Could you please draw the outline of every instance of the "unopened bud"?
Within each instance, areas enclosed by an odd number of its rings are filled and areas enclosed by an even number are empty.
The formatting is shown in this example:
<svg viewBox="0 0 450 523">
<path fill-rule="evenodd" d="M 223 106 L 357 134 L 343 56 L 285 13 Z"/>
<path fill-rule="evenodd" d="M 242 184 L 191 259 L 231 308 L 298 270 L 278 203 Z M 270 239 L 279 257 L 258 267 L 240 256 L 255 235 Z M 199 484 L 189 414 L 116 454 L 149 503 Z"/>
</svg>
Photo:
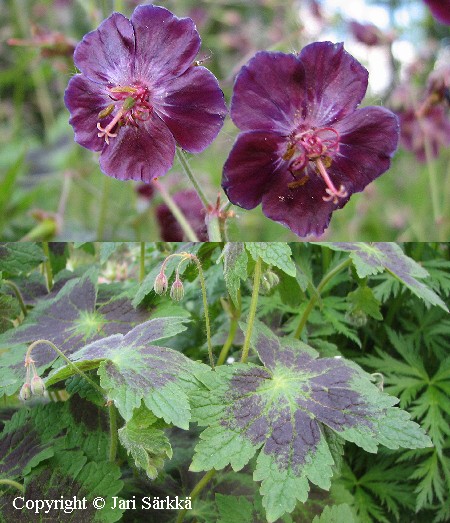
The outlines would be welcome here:
<svg viewBox="0 0 450 523">
<path fill-rule="evenodd" d="M 22 387 L 19 394 L 19 399 L 22 401 L 26 401 L 30 399 L 32 394 L 31 387 L 29 383 L 25 383 Z"/>
<path fill-rule="evenodd" d="M 165 294 L 168 288 L 168 283 L 167 278 L 164 273 L 165 272 L 160 272 L 157 276 L 154 283 L 154 291 L 158 294 L 160 295 Z"/>
<path fill-rule="evenodd" d="M 272 271 L 268 269 L 263 275 L 261 279 L 261 281 L 262 289 L 266 292 L 270 292 L 274 287 L 278 285 L 280 281 L 278 275 Z"/>
<path fill-rule="evenodd" d="M 184 287 L 180 279 L 177 277 L 173 284 L 171 288 L 170 295 L 171 299 L 175 301 L 180 301 L 183 299 L 184 295 Z"/>
<path fill-rule="evenodd" d="M 45 389 L 46 389 L 44 381 L 37 375 L 36 375 L 32 378 L 31 383 L 31 393 L 34 395 L 40 396 L 44 395 Z"/>
</svg>

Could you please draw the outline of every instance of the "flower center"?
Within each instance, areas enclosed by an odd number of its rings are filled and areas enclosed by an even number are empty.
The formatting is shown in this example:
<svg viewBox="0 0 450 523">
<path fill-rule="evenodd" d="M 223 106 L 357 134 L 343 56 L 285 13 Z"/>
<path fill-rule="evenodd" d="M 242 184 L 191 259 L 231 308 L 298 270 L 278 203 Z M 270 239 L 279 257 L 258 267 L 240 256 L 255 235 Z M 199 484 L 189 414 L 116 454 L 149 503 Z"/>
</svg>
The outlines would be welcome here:
<svg viewBox="0 0 450 523">
<path fill-rule="evenodd" d="M 313 164 L 315 173 L 322 178 L 326 186 L 325 190 L 326 195 L 321 197 L 325 201 L 332 201 L 337 204 L 339 198 L 344 198 L 348 194 L 343 185 L 337 190 L 326 169 L 330 167 L 332 160 L 331 155 L 339 150 L 339 134 L 334 128 L 320 128 L 318 129 L 297 129 L 291 136 L 285 153 L 282 158 L 290 163 L 288 169 L 295 180 L 287 185 L 288 187 L 294 189 L 303 185 L 308 181 L 309 177 L 307 170 L 308 165 Z"/>
<path fill-rule="evenodd" d="M 105 141 L 109 146 L 109 138 L 117 137 L 117 132 L 120 127 L 124 125 L 132 125 L 138 128 L 138 122 L 149 120 L 153 109 L 148 101 L 149 97 L 149 89 L 144 86 L 139 85 L 135 86 L 118 86 L 109 88 L 109 95 L 113 102 L 98 114 L 98 119 L 101 120 L 114 113 L 111 121 L 103 128 L 99 120 L 97 124 L 98 134 L 99 138 L 105 137 Z"/>
</svg>

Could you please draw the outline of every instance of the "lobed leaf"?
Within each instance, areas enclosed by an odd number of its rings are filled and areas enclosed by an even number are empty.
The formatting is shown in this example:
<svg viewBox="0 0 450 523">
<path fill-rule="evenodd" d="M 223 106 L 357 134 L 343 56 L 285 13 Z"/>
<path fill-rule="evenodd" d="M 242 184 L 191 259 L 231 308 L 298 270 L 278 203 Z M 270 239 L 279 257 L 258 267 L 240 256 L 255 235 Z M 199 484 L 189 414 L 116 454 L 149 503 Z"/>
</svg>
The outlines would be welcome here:
<svg viewBox="0 0 450 523">
<path fill-rule="evenodd" d="M 334 462 L 325 434 L 325 426 L 337 433 L 340 438 L 353 442 L 370 452 L 376 452 L 379 443 L 391 448 L 405 447 L 416 448 L 431 446 L 431 441 L 418 425 L 409 420 L 409 414 L 393 406 L 399 401 L 383 393 L 370 381 L 370 376 L 354 363 L 340 358 L 317 358 L 317 352 L 303 343 L 291 338 L 278 338 L 264 325 L 258 322 L 254 326 L 251 342 L 264 365 L 242 364 L 217 367 L 214 372 L 196 374 L 204 388 L 192 391 L 193 419 L 207 428 L 200 436 L 191 467 L 194 471 L 223 468 L 230 463 L 234 470 L 241 470 L 259 450 L 253 479 L 263 482 L 260 489 L 268 520 L 272 522 L 286 512 L 291 512 L 298 501 L 306 501 L 309 489 L 309 481 L 325 489 L 329 488 Z"/>
<path fill-rule="evenodd" d="M 256 261 L 259 256 L 263 261 L 269 265 L 277 267 L 290 276 L 296 276 L 296 268 L 292 258 L 292 252 L 290 247 L 287 243 L 281 242 L 246 242 L 245 245 L 247 250 L 255 261 Z"/>
</svg>

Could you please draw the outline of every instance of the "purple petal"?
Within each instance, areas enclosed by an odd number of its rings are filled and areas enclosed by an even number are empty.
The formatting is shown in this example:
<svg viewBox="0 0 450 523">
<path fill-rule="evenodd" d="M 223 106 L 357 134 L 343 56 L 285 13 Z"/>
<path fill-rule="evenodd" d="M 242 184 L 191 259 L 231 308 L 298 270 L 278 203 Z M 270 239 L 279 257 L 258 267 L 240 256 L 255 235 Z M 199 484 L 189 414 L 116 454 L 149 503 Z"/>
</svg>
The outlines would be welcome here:
<svg viewBox="0 0 450 523">
<path fill-rule="evenodd" d="M 190 152 L 197 153 L 205 149 L 216 137 L 222 126 L 226 113 L 226 108 L 223 94 L 214 75 L 203 67 L 193 66 L 190 69 L 167 85 L 165 95 L 155 102 L 155 110 L 168 126 L 175 138 L 182 148 Z"/>
<path fill-rule="evenodd" d="M 135 44 L 133 27 L 128 19 L 119 13 L 113 13 L 110 17 L 103 21 L 97 29 L 87 34 L 77 46 L 74 53 L 74 62 L 78 69 L 90 79 L 96 82 L 127 85 L 130 81 L 134 60 Z"/>
<path fill-rule="evenodd" d="M 246 209 L 251 209 L 257 206 L 261 201 L 265 192 L 270 189 L 272 183 L 277 176 L 277 172 L 282 162 L 281 157 L 285 138 L 278 134 L 266 131 L 248 131 L 240 134 L 236 141 L 224 166 L 223 173 L 222 186 L 230 201 L 234 204 Z"/>
<path fill-rule="evenodd" d="M 328 170 L 336 186 L 342 183 L 349 193 L 362 191 L 366 185 L 382 174 L 389 168 L 391 158 L 397 147 L 399 135 L 399 127 L 398 118 L 390 111 L 382 107 L 366 107 L 358 110 L 335 124 L 335 128 L 340 134 L 339 152 L 333 158 L 333 162 Z"/>
<path fill-rule="evenodd" d="M 189 17 L 180 19 L 164 8 L 150 5 L 136 7 L 131 19 L 135 31 L 136 45 L 135 80 L 155 86 L 161 86 L 167 80 L 184 73 L 193 62 L 198 52 L 200 45 L 200 38 L 193 22 Z"/>
<path fill-rule="evenodd" d="M 279 131 L 288 135 L 292 130 L 294 123 L 294 115 L 299 108 L 304 95 L 304 70 L 300 61 L 295 55 L 278 52 L 260 51 L 241 70 L 236 79 L 231 105 L 231 116 L 235 124 L 242 130 L 260 130 Z"/>
<path fill-rule="evenodd" d="M 432 14 L 437 20 L 443 24 L 450 25 L 450 0 L 424 0 L 428 6 Z"/>
<path fill-rule="evenodd" d="M 154 112 L 148 122 L 142 122 L 139 128 L 128 125 L 119 129 L 117 137 L 110 139 L 110 144 L 105 146 L 100 157 L 100 167 L 105 174 L 121 180 L 131 180 L 149 182 L 153 179 L 165 175 L 172 165 L 175 152 L 175 140 L 166 125 Z"/>
<path fill-rule="evenodd" d="M 98 114 L 110 104 L 111 100 L 103 87 L 87 79 L 84 75 L 79 74 L 72 77 L 65 92 L 64 101 L 71 114 L 69 122 L 73 127 L 75 132 L 75 141 L 84 147 L 94 151 L 101 151 L 106 140 L 97 136 L 98 130 L 97 131 Z M 102 120 L 102 124 L 108 123 L 108 120 Z"/>
<path fill-rule="evenodd" d="M 322 234 L 328 225 L 333 211 L 338 208 L 343 207 L 350 197 L 340 199 L 339 203 L 325 202 L 322 198 L 325 194 L 325 184 L 319 176 L 312 174 L 304 185 L 291 189 L 288 185 L 292 180 L 291 173 L 283 171 L 273 178 L 269 191 L 262 197 L 262 211 L 269 218 L 282 224 L 299 236 L 304 237 L 310 234 L 318 236 Z"/>
<path fill-rule="evenodd" d="M 314 122 L 316 126 L 324 126 L 344 117 L 355 109 L 364 97 L 368 82 L 368 72 L 359 62 L 344 50 L 342 43 L 334 44 L 330 42 L 317 42 L 307 46 L 300 52 L 299 57 L 305 69 L 304 87 L 307 97 L 302 108 L 306 118 Z"/>
</svg>

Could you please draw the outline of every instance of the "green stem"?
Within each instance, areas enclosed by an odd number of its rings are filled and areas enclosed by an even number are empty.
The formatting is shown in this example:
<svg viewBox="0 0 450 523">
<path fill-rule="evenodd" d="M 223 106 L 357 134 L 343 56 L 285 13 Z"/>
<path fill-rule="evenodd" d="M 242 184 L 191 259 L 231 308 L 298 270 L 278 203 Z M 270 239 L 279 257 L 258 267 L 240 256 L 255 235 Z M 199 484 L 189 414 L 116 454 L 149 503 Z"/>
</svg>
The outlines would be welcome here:
<svg viewBox="0 0 450 523">
<path fill-rule="evenodd" d="M 76 373 L 80 375 L 88 382 L 99 392 L 102 397 L 104 396 L 104 392 L 102 388 L 98 385 L 91 379 L 80 369 L 69 359 L 65 355 L 65 354 L 56 347 L 50 340 L 41 339 L 34 342 L 29 346 L 25 357 L 25 361 L 29 360 L 31 352 L 36 345 L 41 344 L 46 344 L 52 348 L 60 357 L 64 359 L 71 368 L 73 368 Z"/>
<path fill-rule="evenodd" d="M 13 291 L 19 303 L 21 309 L 24 316 L 25 318 L 27 315 L 27 310 L 21 293 L 18 287 L 12 281 L 8 280 L 3 280 L 3 282 L 2 283 L 10 287 Z"/>
<path fill-rule="evenodd" d="M 0 485 L 6 485 L 14 487 L 23 493 L 25 492 L 24 486 L 21 484 L 13 480 L 5 479 L 0 479 Z"/>
<path fill-rule="evenodd" d="M 194 501 L 216 473 L 216 469 L 211 469 L 204 475 L 194 487 L 189 496 L 192 502 Z M 184 508 L 178 514 L 176 521 L 176 523 L 182 523 L 185 515 L 188 509 Z"/>
<path fill-rule="evenodd" d="M 98 222 L 97 227 L 97 232 L 96 236 L 98 241 L 102 241 L 104 234 L 108 206 L 110 202 L 109 196 L 111 185 L 111 178 L 108 176 L 104 176 L 102 191 L 101 204 Z"/>
<path fill-rule="evenodd" d="M 434 222 L 439 232 L 442 228 L 440 222 L 441 218 L 441 213 L 439 201 L 439 193 L 438 178 L 436 170 L 428 132 L 421 123 L 421 119 L 417 118 L 422 129 L 424 141 L 424 148 L 427 166 L 433 214 Z M 441 239 L 441 235 L 438 231 L 437 239 Z"/>
<path fill-rule="evenodd" d="M 195 177 L 182 150 L 177 147 L 176 152 L 177 158 L 181 165 L 185 173 L 193 185 L 197 193 L 205 208 L 209 208 L 209 204 L 208 200 Z"/>
<path fill-rule="evenodd" d="M 228 355 L 229 350 L 232 345 L 237 331 L 238 323 L 238 317 L 231 317 L 230 328 L 228 336 L 222 348 L 217 361 L 216 365 L 218 366 L 222 365 L 225 361 Z"/>
<path fill-rule="evenodd" d="M 352 262 L 350 258 L 347 258 L 333 269 L 327 274 L 323 277 L 317 288 L 315 293 L 311 297 L 308 303 L 306 308 L 301 317 L 297 328 L 294 334 L 294 338 L 300 338 L 308 318 L 315 305 L 319 298 L 321 292 L 326 285 L 335 275 L 339 273 L 344 269 L 351 265 Z"/>
<path fill-rule="evenodd" d="M 140 242 L 140 262 L 139 281 L 141 284 L 144 279 L 145 275 L 145 242 Z"/>
<path fill-rule="evenodd" d="M 201 265 L 200 260 L 196 256 L 191 254 L 191 258 L 193 259 L 196 264 L 199 274 L 200 281 L 201 285 L 202 295 L 204 309 L 207 338 L 208 352 L 210 362 L 210 366 L 214 369 L 213 349 L 212 348 L 211 333 L 209 313 L 206 290 L 206 285 L 203 271 Z"/>
<path fill-rule="evenodd" d="M 53 279 L 52 268 L 51 264 L 49 247 L 48 242 L 42 242 L 42 245 L 44 253 L 46 257 L 46 261 L 44 263 L 46 278 L 48 291 L 50 292 L 53 286 Z"/>
<path fill-rule="evenodd" d="M 196 234 L 189 223 L 179 207 L 166 190 L 165 188 L 158 180 L 154 179 L 153 183 L 159 191 L 162 198 L 172 213 L 182 229 L 188 240 L 190 241 L 199 242 L 198 238 Z"/>
<path fill-rule="evenodd" d="M 215 215 L 207 215 L 207 227 L 208 237 L 209 241 L 220 242 L 222 241 L 222 237 L 219 219 L 219 217 Z"/>
<path fill-rule="evenodd" d="M 110 429 L 110 439 L 109 462 L 115 462 L 116 458 L 117 451 L 118 445 L 117 417 L 117 410 L 113 402 L 108 404 L 109 415 Z"/>
<path fill-rule="evenodd" d="M 249 313 L 248 318 L 247 328 L 245 336 L 244 344 L 242 352 L 241 361 L 243 363 L 247 362 L 250 345 L 251 336 L 254 322 L 256 315 L 261 276 L 261 270 L 262 262 L 260 257 L 258 257 L 255 264 L 253 286 L 252 295 Z"/>
</svg>

